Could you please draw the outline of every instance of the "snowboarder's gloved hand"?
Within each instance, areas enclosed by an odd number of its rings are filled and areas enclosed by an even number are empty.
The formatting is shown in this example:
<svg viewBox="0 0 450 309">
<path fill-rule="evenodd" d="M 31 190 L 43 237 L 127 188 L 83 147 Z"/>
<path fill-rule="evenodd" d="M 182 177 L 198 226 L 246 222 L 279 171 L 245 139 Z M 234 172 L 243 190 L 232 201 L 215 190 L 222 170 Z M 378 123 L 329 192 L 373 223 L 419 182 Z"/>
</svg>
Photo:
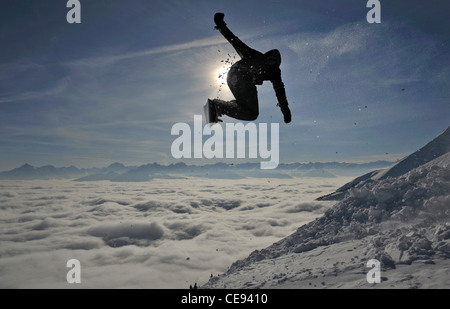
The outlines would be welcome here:
<svg viewBox="0 0 450 309">
<path fill-rule="evenodd" d="M 216 25 L 215 29 L 219 29 L 223 28 L 227 25 L 224 21 L 224 14 L 222 13 L 216 13 L 214 16 L 214 21 Z"/>
<path fill-rule="evenodd" d="M 284 117 L 284 121 L 286 124 L 291 122 L 291 112 L 288 106 L 289 105 L 282 105 L 278 104 L 282 112 Z"/>
</svg>

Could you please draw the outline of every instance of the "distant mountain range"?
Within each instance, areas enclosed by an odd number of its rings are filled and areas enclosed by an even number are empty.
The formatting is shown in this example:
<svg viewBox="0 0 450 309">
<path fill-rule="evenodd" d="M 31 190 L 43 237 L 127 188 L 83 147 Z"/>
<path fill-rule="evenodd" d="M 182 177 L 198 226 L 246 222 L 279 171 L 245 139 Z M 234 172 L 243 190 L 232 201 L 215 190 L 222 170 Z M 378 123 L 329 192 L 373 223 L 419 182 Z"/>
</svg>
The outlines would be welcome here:
<svg viewBox="0 0 450 309">
<path fill-rule="evenodd" d="M 250 177 L 290 178 L 295 177 L 321 177 L 354 176 L 376 169 L 384 168 L 394 163 L 386 160 L 366 163 L 343 163 L 339 162 L 317 163 L 300 163 L 280 164 L 276 170 L 260 170 L 260 163 L 248 163 L 236 164 L 218 163 L 206 165 L 188 165 L 182 162 L 168 165 L 154 163 L 138 166 L 126 166 L 121 163 L 115 163 L 103 168 L 79 168 L 72 166 L 59 168 L 49 165 L 38 167 L 26 164 L 9 171 L 0 172 L 0 179 L 21 180 L 44 179 L 73 179 L 77 181 L 110 181 L 125 182 L 146 181 L 157 178 L 168 179 L 190 177 L 200 177 L 220 179 L 238 179 Z"/>
<path fill-rule="evenodd" d="M 121 163 L 115 163 L 103 168 L 84 168 L 80 169 L 74 166 L 56 168 L 51 165 L 36 167 L 26 164 L 9 171 L 0 172 L 0 179 L 30 180 L 35 179 L 72 179 L 78 181 L 98 181 L 135 182 L 148 181 L 152 179 L 173 179 L 191 177 L 199 177 L 217 179 L 270 178 L 319 177 L 327 178 L 341 176 L 351 177 L 363 175 L 346 184 L 333 193 L 318 199 L 329 200 L 342 199 L 349 188 L 360 187 L 366 183 L 384 179 L 388 177 L 397 177 L 444 154 L 450 150 L 450 128 L 447 128 L 444 132 L 422 148 L 398 162 L 380 161 L 365 163 L 320 162 L 279 164 L 275 170 L 260 170 L 260 163 L 246 163 L 236 164 L 218 163 L 206 165 L 188 165 L 182 162 L 166 165 L 154 163 L 138 166 L 126 166 Z"/>
</svg>

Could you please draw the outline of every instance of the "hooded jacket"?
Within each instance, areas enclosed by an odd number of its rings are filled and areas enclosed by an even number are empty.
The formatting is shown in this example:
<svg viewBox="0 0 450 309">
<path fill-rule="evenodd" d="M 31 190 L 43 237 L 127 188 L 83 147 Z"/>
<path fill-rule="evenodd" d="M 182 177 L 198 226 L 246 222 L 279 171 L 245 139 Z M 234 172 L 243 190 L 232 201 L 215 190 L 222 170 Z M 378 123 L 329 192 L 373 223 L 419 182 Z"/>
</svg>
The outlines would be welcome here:
<svg viewBox="0 0 450 309">
<path fill-rule="evenodd" d="M 282 81 L 280 68 L 281 62 L 281 53 L 276 49 L 271 50 L 263 54 L 263 53 L 251 48 L 244 43 L 237 37 L 224 25 L 217 29 L 229 41 L 241 58 L 242 59 L 232 65 L 232 68 L 236 69 L 243 74 L 247 74 L 251 79 L 255 85 L 261 85 L 265 81 L 270 81 L 272 84 L 277 98 L 279 106 L 287 106 L 288 104 L 284 85 Z"/>
</svg>

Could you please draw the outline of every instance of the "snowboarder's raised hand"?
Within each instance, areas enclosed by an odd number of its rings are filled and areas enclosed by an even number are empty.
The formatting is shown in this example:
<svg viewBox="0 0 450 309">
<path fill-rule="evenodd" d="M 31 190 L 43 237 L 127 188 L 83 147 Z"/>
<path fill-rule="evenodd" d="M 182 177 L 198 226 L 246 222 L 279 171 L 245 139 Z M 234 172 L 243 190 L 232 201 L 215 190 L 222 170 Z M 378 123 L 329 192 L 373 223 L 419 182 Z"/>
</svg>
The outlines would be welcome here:
<svg viewBox="0 0 450 309">
<path fill-rule="evenodd" d="M 214 16 L 214 21 L 216 25 L 215 29 L 217 30 L 223 28 L 227 25 L 224 21 L 224 14 L 222 13 L 216 13 Z"/>
</svg>

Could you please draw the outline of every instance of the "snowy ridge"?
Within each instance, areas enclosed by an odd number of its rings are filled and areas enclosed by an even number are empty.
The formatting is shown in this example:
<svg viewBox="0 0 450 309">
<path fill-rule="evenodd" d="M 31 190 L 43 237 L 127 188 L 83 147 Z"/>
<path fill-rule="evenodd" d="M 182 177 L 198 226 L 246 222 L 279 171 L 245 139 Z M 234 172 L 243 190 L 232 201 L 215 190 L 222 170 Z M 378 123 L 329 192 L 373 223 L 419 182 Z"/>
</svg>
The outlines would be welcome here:
<svg viewBox="0 0 450 309">
<path fill-rule="evenodd" d="M 449 127 L 437 137 L 426 145 L 390 168 L 386 170 L 378 175 L 378 179 L 384 179 L 388 177 L 396 177 L 404 174 L 413 169 L 433 160 L 438 157 L 450 151 L 450 127 Z"/>
<path fill-rule="evenodd" d="M 311 287 L 370 287 L 365 276 L 367 272 L 366 263 L 371 259 L 378 259 L 381 263 L 383 274 L 383 282 L 377 287 L 431 287 L 448 288 L 450 284 L 450 156 L 448 152 L 425 164 L 420 165 L 397 177 L 391 177 L 389 172 L 377 180 L 373 179 L 349 188 L 345 197 L 321 217 L 299 228 L 296 232 L 267 248 L 254 251 L 246 259 L 235 262 L 223 276 L 213 278 L 203 287 L 208 288 L 267 288 L 286 287 L 290 288 Z M 423 157 L 434 157 L 435 153 L 426 152 L 432 148 L 423 147 L 420 154 Z M 439 144 L 448 150 L 448 128 L 445 133 L 447 144 Z M 410 163 L 408 157 L 403 162 Z"/>
<path fill-rule="evenodd" d="M 350 182 L 339 188 L 334 193 L 318 198 L 318 200 L 338 200 L 342 199 L 349 189 L 357 186 L 361 186 L 368 182 L 371 182 L 377 180 L 381 180 L 390 177 L 395 177 L 400 176 L 412 170 L 413 169 L 433 160 L 438 157 L 450 151 L 450 126 L 446 130 L 433 140 L 420 149 L 389 168 L 376 170 L 368 173 L 356 178 Z"/>
</svg>

